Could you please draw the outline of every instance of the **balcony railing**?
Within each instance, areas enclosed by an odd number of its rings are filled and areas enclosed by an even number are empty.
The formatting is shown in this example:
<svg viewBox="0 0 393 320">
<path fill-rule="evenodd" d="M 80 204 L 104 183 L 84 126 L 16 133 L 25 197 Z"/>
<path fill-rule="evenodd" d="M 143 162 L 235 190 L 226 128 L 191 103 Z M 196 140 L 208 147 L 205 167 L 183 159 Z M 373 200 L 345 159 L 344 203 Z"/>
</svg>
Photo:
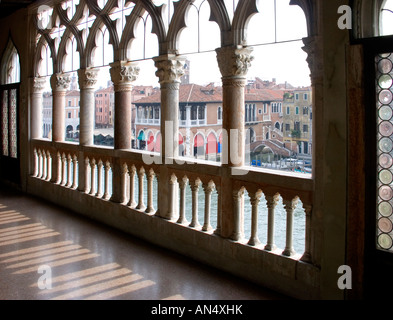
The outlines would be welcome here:
<svg viewBox="0 0 393 320">
<path fill-rule="evenodd" d="M 140 124 L 140 125 L 144 124 L 159 125 L 160 123 L 160 119 L 142 119 L 136 118 L 135 121 L 136 124 Z"/>
<path fill-rule="evenodd" d="M 152 236 L 168 243 L 168 247 L 186 253 L 195 245 L 195 255 L 204 262 L 209 255 L 213 261 L 220 255 L 239 264 L 244 263 L 254 268 L 251 274 L 255 273 L 255 277 L 268 277 L 288 271 L 287 277 L 300 284 L 304 290 L 313 290 L 312 280 L 317 282 L 319 269 L 312 264 L 313 256 L 311 219 L 313 195 L 313 182 L 308 175 L 301 174 L 279 173 L 264 169 L 242 168 L 246 174 L 226 176 L 227 169 L 218 163 L 197 160 L 183 159 L 185 163 L 159 164 L 145 164 L 144 153 L 95 147 L 89 147 L 34 139 L 32 143 L 34 169 L 32 173 L 33 185 L 69 190 L 68 196 L 71 201 L 88 201 L 91 211 L 101 207 L 101 203 L 83 199 L 90 197 L 107 202 L 106 206 L 115 212 L 121 210 L 120 223 L 130 223 L 129 229 L 133 229 L 143 237 L 151 224 L 156 233 Z M 304 252 L 295 253 L 293 247 L 294 235 L 294 211 L 300 202 L 303 207 L 298 210 L 303 212 L 305 224 L 302 236 L 304 243 Z M 229 203 L 223 203 L 224 187 L 228 189 L 228 181 L 231 181 L 231 195 L 234 219 L 231 236 L 222 233 L 223 223 L 227 224 L 224 214 Z M 159 185 L 166 190 L 167 207 L 163 208 L 160 202 Z M 168 212 L 175 213 L 175 219 L 162 219 L 158 229 L 156 219 L 164 216 Z M 285 240 L 285 245 L 278 249 L 276 245 L 277 236 Z M 111 213 L 100 213 L 103 220 L 112 220 Z M 294 262 L 303 262 L 300 272 L 290 271 L 299 267 Z M 278 215 L 278 203 L 282 203 L 283 215 Z M 114 178 L 114 170 L 120 170 L 119 179 Z M 120 201 L 110 201 L 117 192 Z M 281 222 L 282 228 L 277 228 L 277 220 L 281 216 Z M 185 238 L 184 227 L 192 233 Z M 138 218 L 143 213 L 152 220 Z M 123 219 L 130 214 L 130 222 Z M 280 265 L 281 270 L 277 270 L 276 265 Z M 261 223 L 262 216 L 266 224 Z M 232 270 L 229 263 L 227 269 Z M 161 172 L 164 165 L 165 171 Z M 220 252 L 216 251 L 219 246 Z"/>
</svg>

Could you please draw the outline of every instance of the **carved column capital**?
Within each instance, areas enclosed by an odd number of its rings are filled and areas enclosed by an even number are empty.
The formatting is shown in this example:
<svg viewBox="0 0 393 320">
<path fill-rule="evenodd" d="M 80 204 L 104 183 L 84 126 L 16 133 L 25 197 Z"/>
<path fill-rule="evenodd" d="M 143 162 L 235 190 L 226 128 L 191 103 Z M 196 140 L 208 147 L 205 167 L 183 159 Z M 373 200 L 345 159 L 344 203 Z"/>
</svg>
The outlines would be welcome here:
<svg viewBox="0 0 393 320">
<path fill-rule="evenodd" d="M 203 184 L 202 187 L 206 195 L 207 194 L 211 194 L 215 188 L 214 184 L 210 183 L 206 183 L 208 184 Z"/>
<path fill-rule="evenodd" d="M 185 175 L 183 178 L 179 179 L 179 185 L 181 190 L 184 190 L 187 185 L 189 180 L 188 179 Z"/>
<path fill-rule="evenodd" d="M 154 58 L 156 69 L 157 67 L 156 75 L 159 79 L 161 86 L 167 86 L 174 85 L 174 89 L 178 89 L 178 87 L 181 81 L 180 79 L 184 74 L 184 67 L 185 57 L 181 57 L 174 54 L 169 54 Z"/>
<path fill-rule="evenodd" d="M 43 91 L 45 87 L 46 82 L 46 78 L 42 77 L 35 77 L 31 79 L 32 85 L 32 93 L 36 93 L 41 94 Z"/>
<path fill-rule="evenodd" d="M 71 78 L 69 74 L 59 73 L 55 74 L 53 74 L 50 79 L 50 81 L 53 93 L 54 92 L 63 92 L 67 91 L 71 82 Z"/>
<path fill-rule="evenodd" d="M 290 200 L 284 199 L 283 202 L 285 210 L 292 212 L 296 207 L 299 201 L 299 199 L 298 197 L 294 197 L 296 198 Z"/>
<path fill-rule="evenodd" d="M 97 82 L 98 78 L 99 69 L 93 68 L 88 68 L 86 69 L 79 69 L 78 72 L 78 78 L 79 86 L 81 90 L 88 89 L 95 89 L 95 86 Z"/>
<path fill-rule="evenodd" d="M 224 81 L 230 79 L 233 81 L 235 79 L 245 79 L 248 71 L 254 58 L 251 54 L 253 50 L 251 47 L 235 46 L 229 46 L 216 49 L 217 57 L 218 64 Z"/>
<path fill-rule="evenodd" d="M 114 89 L 116 92 L 123 91 L 130 91 L 132 86 L 132 82 L 136 80 L 139 74 L 140 68 L 136 63 L 119 61 L 114 63 L 110 64 L 110 71 L 111 79 L 114 84 Z"/>
<path fill-rule="evenodd" d="M 315 84 L 323 80 L 323 71 L 322 48 L 322 42 L 321 37 L 317 36 L 311 36 L 302 39 L 304 44 L 302 50 L 308 55 L 306 60 L 308 64 L 311 73 L 310 76 L 312 84 Z"/>
</svg>

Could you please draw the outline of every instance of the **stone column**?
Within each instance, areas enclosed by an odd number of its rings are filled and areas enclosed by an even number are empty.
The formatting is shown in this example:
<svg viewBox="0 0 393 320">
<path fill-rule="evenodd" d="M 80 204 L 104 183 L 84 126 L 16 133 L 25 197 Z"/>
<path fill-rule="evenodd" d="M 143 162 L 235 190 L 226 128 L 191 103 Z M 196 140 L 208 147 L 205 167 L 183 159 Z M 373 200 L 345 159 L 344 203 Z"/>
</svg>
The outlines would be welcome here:
<svg viewBox="0 0 393 320">
<path fill-rule="evenodd" d="M 223 129 L 227 131 L 228 135 L 226 148 L 227 150 L 225 157 L 223 157 L 224 164 L 233 167 L 238 167 L 244 165 L 245 116 L 245 94 L 244 90 L 246 83 L 246 78 L 247 72 L 253 58 L 251 55 L 252 48 L 237 46 L 239 47 L 225 47 L 217 49 L 217 57 L 220 70 L 222 75 L 223 89 Z"/>
<path fill-rule="evenodd" d="M 57 142 L 63 142 L 65 138 L 65 96 L 71 82 L 70 75 L 68 74 L 57 73 L 52 75 L 50 80 L 52 89 L 53 100 L 52 119 L 52 141 Z"/>
<path fill-rule="evenodd" d="M 252 48 L 237 46 L 228 46 L 216 50 L 218 63 L 222 75 L 223 89 L 223 118 L 222 125 L 223 129 L 222 148 L 222 167 L 221 193 L 222 197 L 221 201 L 222 205 L 221 216 L 221 236 L 227 238 L 236 234 L 235 227 L 235 221 L 239 221 L 240 217 L 236 217 L 240 212 L 237 208 L 238 204 L 236 199 L 233 196 L 233 191 L 231 175 L 236 174 L 242 174 L 237 168 L 244 165 L 245 135 L 245 94 L 244 90 L 246 83 L 246 77 L 248 69 L 253 58 L 251 56 Z"/>
<path fill-rule="evenodd" d="M 97 81 L 99 69 L 87 68 L 89 69 L 78 69 L 78 76 L 80 92 L 80 122 L 79 129 L 80 133 L 79 140 L 79 144 L 83 146 L 93 145 L 94 141 L 93 137 L 94 135 L 94 125 L 95 121 L 94 117 L 95 113 L 95 103 L 94 92 Z"/>
<path fill-rule="evenodd" d="M 94 92 L 97 81 L 99 69 L 87 68 L 87 69 L 78 69 L 78 79 L 80 91 L 80 105 L 79 144 L 82 146 L 94 145 L 95 105 L 95 101 Z M 78 158 L 78 189 L 83 192 L 85 191 L 85 167 L 84 160 L 85 156 L 83 150 L 80 150 Z"/>
<path fill-rule="evenodd" d="M 185 156 L 190 157 L 194 156 L 193 155 L 192 150 L 193 145 L 192 147 L 191 143 L 191 129 L 190 131 L 191 125 L 191 107 L 190 105 L 186 105 L 186 133 L 185 152 Z"/>
<path fill-rule="evenodd" d="M 30 125 L 30 135 L 31 139 L 39 139 L 43 137 L 42 127 L 43 125 L 42 119 L 43 97 L 43 93 L 46 81 L 46 78 L 36 77 L 32 79 L 31 102 Z"/>
<path fill-rule="evenodd" d="M 167 160 L 167 157 L 171 158 L 179 153 L 177 151 L 178 147 L 178 137 L 177 133 L 178 129 L 179 107 L 179 95 L 180 79 L 184 72 L 183 67 L 185 58 L 181 58 L 176 55 L 171 54 L 169 55 L 160 56 L 154 59 L 157 68 L 156 75 L 159 79 L 161 94 L 161 155 L 163 160 Z M 166 122 L 172 122 L 172 128 L 171 132 L 167 132 L 171 137 L 166 138 L 166 131 L 167 126 Z"/>
<path fill-rule="evenodd" d="M 131 98 L 132 82 L 135 81 L 139 73 L 139 67 L 134 63 L 118 61 L 119 62 L 112 63 L 110 69 L 111 79 L 114 84 L 115 99 L 114 106 L 114 149 L 131 149 L 131 124 L 132 102 Z M 122 170 L 119 158 L 114 158 L 112 170 L 112 194 L 111 201 L 120 203 L 122 200 L 122 193 L 121 182 Z"/>
<path fill-rule="evenodd" d="M 307 60 L 310 71 L 310 75 L 312 90 L 312 110 L 313 114 L 312 121 L 312 128 L 318 128 L 318 130 L 311 130 L 312 138 L 312 174 L 315 185 L 313 190 L 325 190 L 326 186 L 325 184 L 324 161 L 320 161 L 326 154 L 325 148 L 326 134 L 323 128 L 326 127 L 326 109 L 324 105 L 325 88 L 324 87 L 324 79 L 323 42 L 321 36 L 311 36 L 303 39 L 304 47 L 302 48 L 307 54 Z M 313 264 L 320 265 L 322 260 L 323 245 L 320 239 L 324 239 L 322 230 L 324 206 L 323 204 L 325 193 L 318 192 L 314 192 L 313 203 L 313 218 L 310 224 L 309 231 L 309 237 L 316 240 L 309 244 L 308 252 Z"/>
<path fill-rule="evenodd" d="M 161 111 L 160 115 L 161 123 L 160 127 L 161 135 L 161 152 L 160 159 L 161 163 L 165 163 L 169 164 L 173 163 L 173 157 L 178 155 L 178 139 L 179 97 L 180 78 L 184 73 L 183 67 L 185 59 L 173 54 L 169 54 L 154 58 L 156 69 L 157 67 L 156 75 L 159 79 L 161 92 Z M 171 196 L 168 185 L 170 180 L 170 176 L 165 165 L 160 168 L 160 178 L 158 182 L 160 192 L 158 196 L 158 201 L 159 205 L 158 212 L 159 216 L 171 220 L 175 218 L 175 213 L 169 205 L 169 197 Z M 176 203 L 178 199 L 173 199 Z"/>
<path fill-rule="evenodd" d="M 114 114 L 114 149 L 131 149 L 131 105 L 132 101 L 131 98 L 132 82 L 134 82 L 139 74 L 139 67 L 134 63 L 120 61 L 111 64 L 110 72 L 112 81 L 114 84 L 115 99 Z"/>
</svg>

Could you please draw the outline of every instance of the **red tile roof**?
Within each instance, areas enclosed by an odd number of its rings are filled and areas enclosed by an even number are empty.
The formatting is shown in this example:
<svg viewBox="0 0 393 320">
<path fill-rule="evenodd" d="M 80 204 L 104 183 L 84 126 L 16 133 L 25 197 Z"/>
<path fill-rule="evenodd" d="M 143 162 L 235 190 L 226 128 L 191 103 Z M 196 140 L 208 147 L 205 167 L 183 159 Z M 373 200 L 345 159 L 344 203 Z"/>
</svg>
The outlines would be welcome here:
<svg viewBox="0 0 393 320">
<path fill-rule="evenodd" d="M 222 101 L 222 87 L 215 87 L 211 84 L 207 86 L 202 86 L 195 84 L 188 84 L 184 85 L 181 85 L 179 91 L 179 103 L 196 102 L 205 102 L 209 103 L 220 102 Z M 246 101 L 252 102 L 261 101 L 281 101 L 283 98 L 284 90 L 260 89 L 253 89 L 245 94 Z M 155 103 L 159 104 L 161 101 L 160 91 L 148 97 L 144 97 L 134 102 L 137 104 L 142 104 Z"/>
</svg>

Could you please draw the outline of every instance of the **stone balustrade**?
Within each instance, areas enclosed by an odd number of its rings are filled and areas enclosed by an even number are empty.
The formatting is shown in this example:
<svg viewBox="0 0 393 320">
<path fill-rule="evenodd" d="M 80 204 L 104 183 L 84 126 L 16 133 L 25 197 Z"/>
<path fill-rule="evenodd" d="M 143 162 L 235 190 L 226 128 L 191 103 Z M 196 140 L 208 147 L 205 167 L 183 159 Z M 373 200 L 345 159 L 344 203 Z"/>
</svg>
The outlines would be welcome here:
<svg viewBox="0 0 393 320">
<path fill-rule="evenodd" d="M 107 201 L 111 199 L 113 190 L 112 185 L 118 180 L 113 180 L 112 170 L 115 159 L 121 164 L 120 192 L 118 205 L 126 206 L 131 210 L 162 218 L 167 217 L 170 222 L 195 231 L 220 236 L 229 240 L 262 251 L 280 255 L 306 262 L 312 262 L 311 240 L 312 236 L 311 223 L 313 182 L 308 176 L 275 172 L 271 173 L 267 170 L 251 168 L 247 174 L 231 176 L 234 222 L 229 238 L 222 236 L 222 225 L 224 220 L 222 207 L 230 204 L 222 204 L 222 180 L 223 170 L 222 165 L 194 159 L 192 163 L 177 160 L 167 166 L 167 189 L 159 191 L 167 193 L 169 214 L 161 216 L 158 192 L 161 165 L 144 163 L 142 153 L 89 146 L 82 146 L 38 140 L 33 140 L 34 168 L 32 176 L 45 182 L 51 183 Z M 296 253 L 293 247 L 293 238 L 294 210 L 301 199 L 303 206 L 305 221 L 304 239 L 305 251 Z M 285 230 L 280 236 L 285 238 L 285 248 L 277 248 L 275 241 L 277 235 L 275 211 L 280 198 L 286 213 Z M 265 217 L 267 221 L 266 230 L 261 230 L 260 217 Z M 245 238 L 244 228 L 250 230 L 249 238 Z M 187 201 L 186 192 L 191 192 L 191 200 Z M 260 234 L 262 232 L 267 235 L 265 239 L 261 239 Z M 260 204 L 263 196 L 265 206 L 261 208 Z M 79 168 L 85 172 L 82 176 L 78 174 Z M 214 204 L 211 195 L 215 195 Z M 78 159 L 85 159 L 80 164 Z M 83 184 L 84 189 L 77 188 Z M 186 213 L 191 216 L 188 221 Z"/>
</svg>

